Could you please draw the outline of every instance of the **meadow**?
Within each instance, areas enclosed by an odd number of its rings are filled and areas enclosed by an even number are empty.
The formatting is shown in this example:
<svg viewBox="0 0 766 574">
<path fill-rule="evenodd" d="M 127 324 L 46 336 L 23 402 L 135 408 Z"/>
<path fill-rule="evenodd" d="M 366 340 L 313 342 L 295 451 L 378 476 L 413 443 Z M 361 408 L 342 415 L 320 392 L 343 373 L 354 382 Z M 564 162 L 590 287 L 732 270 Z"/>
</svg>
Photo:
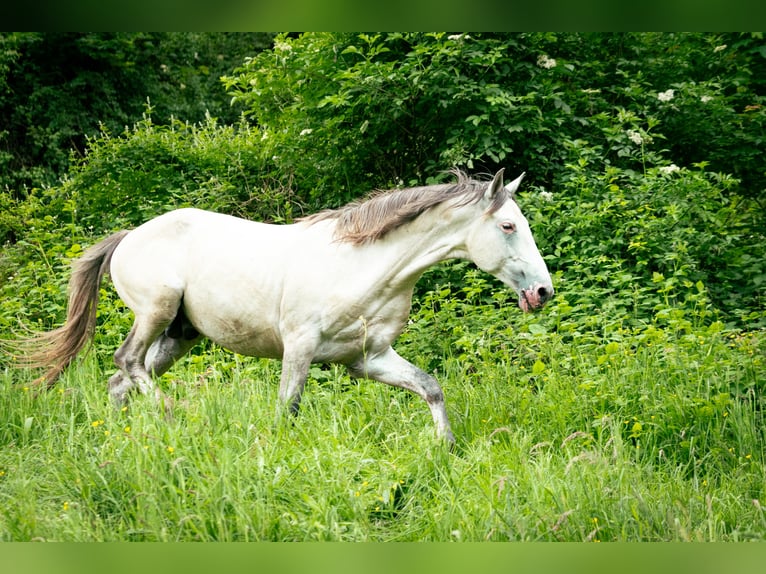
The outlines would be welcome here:
<svg viewBox="0 0 766 574">
<path fill-rule="evenodd" d="M 479 305 L 458 298 L 458 308 L 419 307 L 399 348 L 403 354 L 427 367 L 432 365 L 419 342 L 444 336 L 438 327 L 467 330 L 455 313 L 485 326 L 468 355 L 445 354 L 435 371 L 444 389 L 457 440 L 454 451 L 435 439 L 428 409 L 417 396 L 373 382 L 351 380 L 342 368 L 314 366 L 299 416 L 293 420 L 276 411 L 279 363 L 236 356 L 210 345 L 184 360 L 161 380 L 162 387 L 176 402 L 170 419 L 152 400 L 138 396 L 120 412 L 111 405 L 105 391 L 106 368 L 93 353 L 70 369 L 54 390 L 35 397 L 31 374 L 7 369 L 2 373 L 0 451 L 0 536 L 1 540 L 128 541 L 446 541 L 740 541 L 766 538 L 763 404 L 760 394 L 766 340 L 762 333 L 727 333 L 719 322 L 683 333 L 654 324 L 604 340 L 595 336 L 565 337 L 546 328 L 545 316 L 523 317 L 513 306 Z"/>
</svg>

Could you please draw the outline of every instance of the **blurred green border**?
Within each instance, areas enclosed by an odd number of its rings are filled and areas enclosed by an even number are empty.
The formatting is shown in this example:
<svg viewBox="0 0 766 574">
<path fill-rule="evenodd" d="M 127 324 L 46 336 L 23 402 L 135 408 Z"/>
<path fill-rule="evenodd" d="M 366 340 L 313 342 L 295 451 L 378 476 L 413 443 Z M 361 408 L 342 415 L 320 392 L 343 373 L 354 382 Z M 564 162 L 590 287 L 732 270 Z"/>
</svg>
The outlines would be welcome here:
<svg viewBox="0 0 766 574">
<path fill-rule="evenodd" d="M 62 543 L 58 544 L 10 543 L 0 545 L 0 572 L 34 574 L 42 573 L 81 574 L 99 573 L 128 574 L 151 572 L 215 573 L 242 572 L 313 574 L 327 573 L 340 574 L 478 573 L 485 574 L 518 573 L 619 574 L 672 572 L 676 574 L 762 573 L 766 548 L 763 544 L 682 544 L 660 543 L 656 544 L 512 543 L 444 543 L 340 544 L 336 543 L 184 544 L 121 544 Z"/>
<path fill-rule="evenodd" d="M 7 30 L 129 31 L 309 31 L 405 31 L 432 30 L 461 31 L 562 31 L 757 31 L 766 27 L 766 3 L 758 0 L 645 0 L 641 2 L 621 2 L 613 0 L 548 0 L 544 2 L 513 0 L 390 0 L 374 3 L 355 0 L 168 0 L 28 0 L 24 2 L 4 2 L 0 10 L 0 28 Z"/>
</svg>

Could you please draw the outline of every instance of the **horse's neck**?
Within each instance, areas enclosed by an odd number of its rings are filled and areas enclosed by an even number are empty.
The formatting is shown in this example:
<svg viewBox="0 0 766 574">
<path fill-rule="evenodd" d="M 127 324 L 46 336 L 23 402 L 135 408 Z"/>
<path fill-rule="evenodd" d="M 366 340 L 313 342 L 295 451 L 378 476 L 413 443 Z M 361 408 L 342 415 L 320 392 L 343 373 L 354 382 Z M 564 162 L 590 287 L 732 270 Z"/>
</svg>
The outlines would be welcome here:
<svg viewBox="0 0 766 574">
<path fill-rule="evenodd" d="M 458 212 L 466 208 L 456 209 L 440 206 L 430 210 L 415 220 L 391 232 L 372 246 L 377 252 L 377 256 L 385 262 L 382 268 L 390 284 L 414 285 L 426 269 L 442 261 L 455 258 L 462 258 L 466 257 L 465 244 L 469 218 L 467 214 Z"/>
</svg>

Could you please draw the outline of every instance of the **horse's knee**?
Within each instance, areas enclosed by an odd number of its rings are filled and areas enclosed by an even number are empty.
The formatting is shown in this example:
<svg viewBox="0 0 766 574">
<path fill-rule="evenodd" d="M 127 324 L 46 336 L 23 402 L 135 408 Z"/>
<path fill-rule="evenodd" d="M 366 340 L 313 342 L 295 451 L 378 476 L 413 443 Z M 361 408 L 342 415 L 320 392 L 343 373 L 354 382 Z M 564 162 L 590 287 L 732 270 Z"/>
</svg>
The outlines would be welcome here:
<svg viewBox="0 0 766 574">
<path fill-rule="evenodd" d="M 434 388 L 430 388 L 426 389 L 424 398 L 429 405 L 434 405 L 443 404 L 445 399 L 444 394 L 441 388 L 438 385 Z"/>
<path fill-rule="evenodd" d="M 416 387 L 425 401 L 430 405 L 436 405 L 444 403 L 444 394 L 437 380 L 433 377 L 424 372 L 420 371 L 416 377 Z"/>
</svg>

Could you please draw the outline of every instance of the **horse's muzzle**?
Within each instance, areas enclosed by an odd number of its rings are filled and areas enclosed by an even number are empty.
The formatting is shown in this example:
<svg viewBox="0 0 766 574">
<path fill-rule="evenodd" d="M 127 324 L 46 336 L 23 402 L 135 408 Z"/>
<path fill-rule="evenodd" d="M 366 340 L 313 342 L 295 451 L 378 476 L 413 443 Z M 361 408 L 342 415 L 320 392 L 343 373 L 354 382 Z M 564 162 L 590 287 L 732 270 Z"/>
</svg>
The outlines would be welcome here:
<svg viewBox="0 0 766 574">
<path fill-rule="evenodd" d="M 519 297 L 519 307 L 525 312 L 529 312 L 533 310 L 542 308 L 548 300 L 552 298 L 554 291 L 553 287 L 550 285 L 536 284 L 529 288 L 521 290 Z"/>
</svg>

